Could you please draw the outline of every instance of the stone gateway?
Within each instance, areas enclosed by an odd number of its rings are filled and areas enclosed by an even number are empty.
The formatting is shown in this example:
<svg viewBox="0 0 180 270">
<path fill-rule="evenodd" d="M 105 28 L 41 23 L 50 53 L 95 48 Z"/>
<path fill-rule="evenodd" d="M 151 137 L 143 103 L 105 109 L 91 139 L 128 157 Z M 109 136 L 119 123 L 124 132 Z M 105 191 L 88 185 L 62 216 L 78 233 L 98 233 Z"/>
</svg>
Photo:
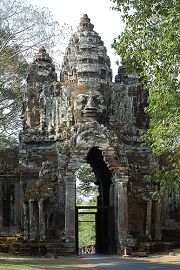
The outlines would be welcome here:
<svg viewBox="0 0 180 270">
<path fill-rule="evenodd" d="M 96 177 L 96 181 L 99 191 L 97 202 L 96 227 L 96 252 L 122 254 L 125 247 L 135 247 L 144 243 L 153 243 L 177 240 L 180 229 L 180 197 L 176 194 L 171 194 L 165 198 L 155 196 L 158 187 L 155 181 L 145 181 L 144 176 L 149 175 L 156 164 L 151 155 L 150 148 L 144 143 L 143 136 L 148 128 L 149 120 L 144 111 L 147 101 L 147 93 L 143 90 L 139 78 L 136 74 L 128 75 L 124 67 L 120 66 L 113 84 L 112 79 L 112 72 L 104 43 L 85 13 L 81 20 L 77 31 L 72 37 L 66 50 L 59 81 L 51 58 L 44 47 L 40 48 L 28 70 L 27 85 L 23 101 L 23 129 L 20 133 L 20 142 L 19 149 L 9 149 L 1 151 L 0 170 L 0 238 L 21 234 L 23 238 L 19 244 L 20 253 L 31 254 L 35 249 L 40 253 L 53 253 L 60 254 L 76 252 L 76 177 L 75 172 L 85 163 L 90 164 Z"/>
</svg>

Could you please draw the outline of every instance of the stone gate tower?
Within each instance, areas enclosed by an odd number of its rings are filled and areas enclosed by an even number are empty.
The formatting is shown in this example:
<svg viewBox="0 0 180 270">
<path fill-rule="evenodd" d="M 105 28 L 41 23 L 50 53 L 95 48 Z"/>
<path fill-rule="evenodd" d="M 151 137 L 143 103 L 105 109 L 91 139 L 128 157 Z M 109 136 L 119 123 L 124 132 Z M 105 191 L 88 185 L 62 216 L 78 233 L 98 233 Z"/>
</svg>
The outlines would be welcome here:
<svg viewBox="0 0 180 270">
<path fill-rule="evenodd" d="M 103 42 L 91 23 L 86 13 L 81 20 L 77 31 L 72 37 L 66 50 L 60 76 L 59 83 L 52 60 L 44 48 L 40 49 L 29 68 L 27 82 L 27 90 L 24 97 L 23 110 L 23 129 L 20 135 L 19 166 L 20 190 L 20 226 L 24 236 L 24 243 L 33 247 L 40 247 L 48 252 L 65 253 L 75 253 L 76 239 L 75 215 L 76 203 L 76 179 L 75 172 L 85 163 L 89 163 L 94 172 L 99 190 L 97 204 L 96 229 L 96 240 L 97 252 L 106 253 L 121 253 L 125 246 L 133 245 L 137 242 L 161 240 L 165 234 L 169 218 L 169 210 L 170 204 L 152 196 L 156 187 L 153 183 L 144 181 L 144 176 L 149 174 L 154 163 L 151 157 L 149 147 L 144 144 L 142 137 L 148 127 L 148 118 L 144 111 L 146 104 L 146 94 L 143 90 L 138 76 L 134 74 L 128 75 L 124 67 L 120 66 L 114 83 L 112 83 L 112 72 L 110 66 L 110 61 Z"/>
<path fill-rule="evenodd" d="M 24 202 L 22 212 L 25 239 L 45 241 L 52 238 L 58 239 L 58 246 L 73 252 L 75 241 L 75 188 L 76 182 L 75 173 L 86 161 L 90 164 L 96 176 L 100 192 L 98 200 L 97 229 L 97 249 L 101 252 L 123 249 L 127 241 L 127 237 L 133 237 L 137 235 L 150 234 L 150 224 L 146 224 L 146 206 L 149 202 L 149 198 L 142 192 L 137 191 L 142 185 L 143 175 L 147 173 L 150 167 L 149 148 L 140 148 L 142 141 L 141 137 L 144 133 L 147 126 L 147 118 L 143 110 L 146 103 L 146 98 L 137 76 L 127 77 L 124 67 L 120 67 L 114 85 L 112 81 L 112 73 L 105 46 L 99 35 L 95 32 L 88 16 L 84 15 L 80 22 L 77 32 L 73 35 L 66 50 L 59 84 L 51 58 L 42 47 L 30 67 L 27 82 L 27 95 L 24 114 L 24 130 L 21 135 L 21 159 L 20 157 L 22 175 L 21 184 L 21 195 Z M 139 208 L 138 215 L 134 213 L 135 208 Z"/>
</svg>

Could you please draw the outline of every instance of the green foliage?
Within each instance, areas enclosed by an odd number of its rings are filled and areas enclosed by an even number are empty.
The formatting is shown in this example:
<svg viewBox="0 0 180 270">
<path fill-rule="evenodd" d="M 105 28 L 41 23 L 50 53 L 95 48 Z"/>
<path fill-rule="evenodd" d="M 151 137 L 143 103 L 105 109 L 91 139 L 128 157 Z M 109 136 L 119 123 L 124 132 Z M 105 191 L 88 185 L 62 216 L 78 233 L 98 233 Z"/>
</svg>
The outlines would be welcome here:
<svg viewBox="0 0 180 270">
<path fill-rule="evenodd" d="M 149 1 L 141 0 L 112 0 L 115 4 L 114 9 L 121 12 L 123 20 L 126 24 L 125 30 L 118 38 L 114 40 L 113 47 L 122 59 L 122 63 L 127 67 L 129 71 L 136 70 L 140 75 L 142 79 L 144 87 L 149 93 L 147 112 L 150 117 L 150 127 L 147 133 L 147 137 L 151 143 L 153 153 L 155 157 L 161 160 L 160 169 L 154 172 L 154 176 L 160 183 L 162 189 L 167 191 L 173 189 L 180 190 L 180 171 L 179 160 L 180 146 L 179 142 L 180 138 L 180 112 L 179 72 L 179 45 L 180 39 L 179 26 L 180 8 L 179 1 L 175 0 L 164 0 L 160 1 L 156 0 Z"/>
<path fill-rule="evenodd" d="M 25 256 L 9 255 L 1 253 L 0 258 L 0 269 L 3 270 L 32 270 L 52 269 L 78 269 L 80 264 L 82 263 L 78 257 L 72 256 L 61 256 L 60 258 L 52 259 L 42 257 Z"/>
<path fill-rule="evenodd" d="M 95 218 L 95 214 L 80 214 L 79 217 L 78 229 L 79 235 L 79 248 L 84 247 L 90 245 L 94 245 L 96 241 L 96 229 Z M 82 205 L 86 205 L 87 207 L 87 203 L 90 206 L 95 206 L 97 205 L 96 198 L 95 196 L 87 202 L 86 203 L 84 202 L 80 204 Z M 81 209 L 81 212 L 95 212 L 95 209 Z M 93 222 L 90 221 L 95 221 Z"/>
<path fill-rule="evenodd" d="M 97 194 L 97 187 L 95 184 L 96 179 L 91 167 L 90 166 L 89 164 L 85 163 L 76 173 L 77 181 L 76 190 L 77 204 L 81 204 L 85 199 L 89 204 L 89 202 L 93 202 L 94 198 L 96 198 Z"/>
<path fill-rule="evenodd" d="M 89 222 L 87 221 L 91 221 L 95 220 L 95 215 L 93 214 L 84 214 L 86 215 L 81 214 L 79 220 L 79 229 L 78 227 L 79 234 L 79 248 L 84 247 L 90 245 L 94 245 L 96 240 L 95 222 Z M 81 222 L 82 221 L 84 222 Z M 88 222 L 85 222 L 86 221 Z"/>
<path fill-rule="evenodd" d="M 76 189 L 76 201 L 77 205 L 86 206 L 96 206 L 97 204 L 97 194 L 98 196 L 97 186 L 94 185 L 96 179 L 94 174 L 90 165 L 85 163 L 76 173 L 77 180 Z M 87 222 L 90 221 L 95 220 L 95 218 L 94 214 L 83 214 L 79 216 L 78 230 L 79 234 L 79 247 L 82 247 L 95 244 L 95 239 L 96 235 L 95 228 L 95 222 Z M 96 210 L 94 209 L 81 209 L 81 212 L 93 212 Z"/>
</svg>

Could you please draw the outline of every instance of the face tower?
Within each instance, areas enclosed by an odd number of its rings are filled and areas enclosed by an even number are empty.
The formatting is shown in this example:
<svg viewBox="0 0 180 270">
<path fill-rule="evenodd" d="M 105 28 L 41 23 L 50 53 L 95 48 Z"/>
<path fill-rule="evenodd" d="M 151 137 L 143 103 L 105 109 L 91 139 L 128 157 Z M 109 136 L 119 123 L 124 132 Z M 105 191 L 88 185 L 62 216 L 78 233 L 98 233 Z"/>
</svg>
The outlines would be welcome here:
<svg viewBox="0 0 180 270">
<path fill-rule="evenodd" d="M 87 15 L 85 14 L 81 19 L 77 31 L 72 35 L 65 53 L 60 76 L 60 82 L 58 81 L 54 63 L 44 47 L 40 48 L 29 67 L 27 79 L 27 86 L 24 96 L 22 117 L 23 121 L 23 129 L 20 134 L 20 141 L 19 148 L 14 152 L 10 150 L 0 155 L 0 229 L 1 233 L 22 232 L 25 241 L 20 244 L 20 252 L 31 255 L 31 250 L 42 253 L 74 253 L 78 251 L 78 236 L 76 194 L 76 172 L 86 163 L 90 164 L 95 176 L 95 183 L 98 189 L 97 203 L 95 216 L 96 238 L 96 251 L 100 253 L 123 253 L 125 247 L 129 246 L 134 247 L 139 243 L 145 241 L 157 241 L 167 239 L 168 233 L 171 229 L 175 236 L 180 235 L 179 230 L 175 225 L 180 215 L 179 209 L 172 196 L 168 201 L 152 195 L 157 193 L 158 188 L 153 181 L 145 182 L 143 176 L 151 174 L 152 167 L 157 165 L 152 158 L 149 146 L 145 144 L 143 136 L 148 129 L 148 118 L 144 110 L 147 103 L 147 94 L 143 89 L 138 76 L 134 74 L 127 74 L 125 67 L 120 67 L 113 83 L 109 59 L 104 44 Z M 180 201 L 178 195 L 176 203 Z"/>
<path fill-rule="evenodd" d="M 85 14 L 81 19 L 77 32 L 72 37 L 66 50 L 61 73 L 61 83 L 65 83 L 68 82 L 67 89 L 68 94 L 72 102 L 73 117 L 74 123 L 79 123 L 96 120 L 100 122 L 104 122 L 107 121 L 107 113 L 108 95 L 109 85 L 112 80 L 112 71 L 110 67 L 110 60 L 107 55 L 106 48 L 98 33 L 94 31 L 94 27 L 87 15 Z"/>
</svg>

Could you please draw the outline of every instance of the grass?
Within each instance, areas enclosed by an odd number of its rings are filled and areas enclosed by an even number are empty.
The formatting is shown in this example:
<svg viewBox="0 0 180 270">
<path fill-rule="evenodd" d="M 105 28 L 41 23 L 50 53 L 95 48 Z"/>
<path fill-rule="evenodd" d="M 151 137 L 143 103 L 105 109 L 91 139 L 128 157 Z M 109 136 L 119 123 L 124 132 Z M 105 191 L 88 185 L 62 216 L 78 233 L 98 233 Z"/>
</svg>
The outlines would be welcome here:
<svg viewBox="0 0 180 270">
<path fill-rule="evenodd" d="M 80 260 L 78 257 L 66 257 L 62 256 L 62 257 L 56 259 L 52 258 L 34 257 L 27 257 L 11 256 L 3 254 L 0 254 L 0 270 L 41 270 L 45 269 L 48 270 L 52 269 L 56 270 L 61 269 L 78 269 L 82 267 Z"/>
</svg>

